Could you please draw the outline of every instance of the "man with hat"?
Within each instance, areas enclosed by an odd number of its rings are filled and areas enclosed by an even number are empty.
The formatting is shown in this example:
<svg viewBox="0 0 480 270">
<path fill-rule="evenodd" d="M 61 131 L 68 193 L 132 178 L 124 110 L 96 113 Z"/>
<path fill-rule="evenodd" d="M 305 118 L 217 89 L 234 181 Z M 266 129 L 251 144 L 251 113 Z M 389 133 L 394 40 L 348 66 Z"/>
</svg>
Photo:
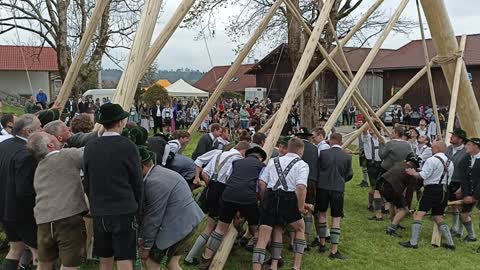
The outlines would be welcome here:
<svg viewBox="0 0 480 270">
<path fill-rule="evenodd" d="M 140 257 L 145 263 L 147 269 L 160 269 L 160 265 L 165 258 L 167 258 L 168 269 L 181 269 L 179 264 L 180 258 L 187 249 L 192 235 L 204 217 L 203 213 L 199 207 L 194 201 L 189 188 L 181 175 L 169 169 L 154 164 L 154 153 L 147 150 L 145 146 L 140 146 L 139 150 L 142 162 L 142 169 L 144 188 L 144 199 L 142 203 L 142 224 L 139 243 L 139 253 Z"/>
<path fill-rule="evenodd" d="M 461 207 L 461 220 L 463 225 L 466 229 L 468 234 L 463 241 L 468 242 L 475 242 L 476 238 L 471 216 L 472 209 L 478 202 L 478 197 L 475 199 L 476 194 L 480 188 L 480 138 L 473 138 L 467 142 L 465 148 L 467 156 L 455 170 L 460 169 L 464 171 L 465 177 L 461 183 L 461 193 L 463 204 Z"/>
<path fill-rule="evenodd" d="M 308 183 L 307 188 L 307 192 L 306 196 L 305 203 L 310 205 L 314 205 L 316 201 L 316 189 L 318 174 L 318 158 L 319 150 L 314 144 L 310 142 L 310 138 L 314 135 L 305 127 L 301 127 L 295 136 L 304 141 L 304 153 L 301 159 L 306 162 L 309 167 Z M 309 236 L 314 222 L 313 213 L 313 208 L 304 215 L 305 229 L 305 239 L 308 244 L 309 241 Z M 308 246 L 306 249 L 309 250 Z"/>
<path fill-rule="evenodd" d="M 124 111 L 121 106 L 117 104 L 108 103 L 101 106 L 98 122 L 104 126 L 105 131 L 102 136 L 90 141 L 84 149 L 84 162 L 85 190 L 88 196 L 90 204 L 90 211 L 93 218 L 94 242 L 94 254 L 100 257 L 100 269 L 113 269 L 114 257 L 119 270 L 132 269 L 132 262 L 135 258 L 136 252 L 136 217 L 139 208 L 142 190 L 142 172 L 140 158 L 138 150 L 134 143 L 129 139 L 120 135 L 125 127 L 129 113 Z"/>
<path fill-rule="evenodd" d="M 406 169 L 406 173 L 418 179 L 423 181 L 424 190 L 423 195 L 419 202 L 419 206 L 417 211 L 414 215 L 414 220 L 412 224 L 412 235 L 410 241 L 400 243 L 403 247 L 417 249 L 420 235 L 422 228 L 422 221 L 427 212 L 431 212 L 434 222 L 437 223 L 439 230 L 447 242 L 442 246 L 448 249 L 454 250 L 455 246 L 448 225 L 444 223 L 444 214 L 448 201 L 448 192 L 447 188 L 454 170 L 454 165 L 445 154 L 447 147 L 445 143 L 437 140 L 432 146 L 432 151 L 434 155 L 430 158 L 426 160 L 421 171 L 417 172 L 417 170 L 413 168 Z"/>
<path fill-rule="evenodd" d="M 221 199 L 220 216 L 219 221 L 214 232 L 210 235 L 203 258 L 202 268 L 207 269 L 216 251 L 217 251 L 230 224 L 239 211 L 240 216 L 245 218 L 248 223 L 249 233 L 254 236 L 253 243 L 256 243 L 258 221 L 259 219 L 259 213 L 257 197 L 257 189 L 259 176 L 265 166 L 263 162 L 267 156 L 261 147 L 255 147 L 245 151 L 245 158 L 232 162 L 232 172 L 226 183 L 226 186 Z"/>
<path fill-rule="evenodd" d="M 386 228 L 386 234 L 398 237 L 400 236 L 395 232 L 400 228 L 400 223 L 409 212 L 408 203 L 413 196 L 414 189 L 415 191 L 420 183 L 416 178 L 411 176 L 406 173 L 407 168 L 419 169 L 419 164 L 415 155 L 412 153 L 403 161 L 397 163 L 381 176 L 378 181 L 380 185 L 380 192 L 385 201 L 391 205 L 390 209 L 390 213 L 393 218 L 390 225 Z"/>
<path fill-rule="evenodd" d="M 277 149 L 280 157 L 286 155 L 288 152 L 288 144 L 289 138 L 284 136 L 280 136 L 280 137 L 277 142 Z"/>
<path fill-rule="evenodd" d="M 455 168 L 452 177 L 452 181 L 449 186 L 449 201 L 455 201 L 461 199 L 460 192 L 461 187 L 461 183 L 467 179 L 467 175 L 466 168 L 462 168 L 462 163 L 466 162 L 466 159 L 468 159 L 468 155 L 466 152 L 465 143 L 468 141 L 466 132 L 461 129 L 455 129 L 451 134 L 450 142 L 450 146 L 448 146 L 446 155 L 453 163 Z M 453 217 L 451 229 L 453 236 L 462 237 L 463 231 L 463 225 L 460 218 L 461 206 L 452 206 L 452 213 Z"/>
</svg>

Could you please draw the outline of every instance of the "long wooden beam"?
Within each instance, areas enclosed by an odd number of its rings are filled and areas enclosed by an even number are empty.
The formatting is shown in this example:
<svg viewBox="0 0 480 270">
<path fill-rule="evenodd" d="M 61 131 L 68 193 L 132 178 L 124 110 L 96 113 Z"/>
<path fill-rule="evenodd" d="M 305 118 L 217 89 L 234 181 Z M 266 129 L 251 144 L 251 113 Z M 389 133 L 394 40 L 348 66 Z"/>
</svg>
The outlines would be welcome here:
<svg viewBox="0 0 480 270">
<path fill-rule="evenodd" d="M 242 49 L 237 57 L 214 91 L 201 111 L 188 130 L 191 135 L 198 129 L 200 125 L 210 112 L 212 108 L 215 104 L 231 80 L 258 39 L 264 31 L 282 3 L 283 3 L 283 0 L 276 0 L 258 26 L 254 33 Z"/>
<path fill-rule="evenodd" d="M 330 67 L 340 82 L 347 88 L 350 81 L 347 82 L 348 78 L 344 77 L 344 75 L 340 68 L 330 56 L 326 50 L 319 41 L 317 42 L 317 46 L 323 57 L 328 63 Z M 367 121 L 381 142 L 384 143 L 384 139 L 374 124 L 368 113 L 368 112 L 360 102 L 358 98 L 355 94 L 358 94 L 360 90 L 358 89 L 352 97 L 355 104 L 364 116 Z M 309 35 L 313 34 L 312 33 L 307 24 L 303 21 L 302 16 L 296 7 L 292 3 L 290 0 L 284 0 L 287 7 L 293 15 L 296 20 L 303 26 L 305 32 Z M 340 48 L 339 53 L 343 55 L 343 49 Z M 330 27 L 333 29 L 332 25 L 329 20 Z M 346 61 L 347 67 L 348 65 L 348 61 Z"/>
<path fill-rule="evenodd" d="M 139 72 L 143 66 L 143 61 L 151 42 L 153 33 L 163 0 L 147 0 L 143 9 L 138 27 L 130 53 L 127 65 L 121 77 L 113 98 L 113 103 L 117 103 L 121 105 L 125 111 L 129 111 L 132 105 L 137 87 L 139 82 L 138 76 Z"/>
<path fill-rule="evenodd" d="M 344 109 L 356 88 L 357 88 L 363 77 L 374 60 L 380 49 L 380 48 L 390 32 L 392 30 L 409 1 L 407 0 L 402 0 L 399 6 L 387 25 L 385 29 L 382 32 L 374 47 L 372 48 L 367 57 L 359 69 L 351 83 L 338 103 L 334 111 L 328 120 L 324 127 L 324 128 L 327 133 L 331 131 L 334 126 L 336 122 L 338 117 L 342 114 L 343 109 Z"/>
<path fill-rule="evenodd" d="M 67 74 L 60 91 L 55 102 L 55 106 L 59 108 L 61 112 L 72 93 L 72 89 L 78 76 L 81 67 L 87 52 L 90 46 L 93 37 L 97 29 L 103 15 L 106 9 L 110 2 L 110 0 L 97 0 L 91 17 L 88 23 L 84 33 L 80 42 L 78 50 L 67 72 Z"/>
<path fill-rule="evenodd" d="M 377 116 L 376 115 L 374 111 L 363 97 L 360 90 L 354 92 L 354 97 L 357 97 L 358 101 L 367 109 L 369 115 L 373 117 L 384 131 L 386 135 L 390 137 L 391 135 L 389 130 L 385 125 L 381 119 Z M 343 50 L 342 48 L 340 51 L 340 55 L 343 62 L 346 67 L 349 78 L 351 81 L 354 77 L 354 75 L 352 71 L 349 63 L 347 59 Z M 340 47 L 341 45 L 337 35 L 336 31 L 332 22 L 330 18 L 328 22 L 335 41 L 337 47 Z"/>
<path fill-rule="evenodd" d="M 467 39 L 467 35 L 463 35 L 460 42 L 460 48 L 461 56 L 457 60 L 452 90 L 450 106 L 449 111 L 449 115 L 447 125 L 446 135 L 445 142 L 450 145 L 451 132 L 453 132 L 456 115 L 457 106 L 459 93 L 462 65 L 464 64 L 463 57 Z"/>
<path fill-rule="evenodd" d="M 399 100 L 406 92 L 412 88 L 414 84 L 418 82 L 426 73 L 428 68 L 427 66 L 423 68 L 422 68 L 417 74 L 389 100 L 376 112 L 376 115 L 380 117 L 381 116 L 387 111 L 389 107 Z M 368 126 L 369 125 L 365 124 L 355 131 L 355 133 L 346 140 L 342 146 L 344 148 L 348 147 L 351 143 L 357 139 Z M 429 64 L 430 68 L 433 64 L 433 62 L 430 62 Z"/>
<path fill-rule="evenodd" d="M 315 51 L 317 43 L 322 33 L 331 10 L 335 1 L 333 0 L 326 0 L 311 35 L 308 41 L 289 86 L 283 101 L 278 111 L 278 114 L 273 124 L 272 129 L 269 133 L 264 146 L 264 149 L 267 154 L 267 160 L 270 158 L 291 109 L 294 103 L 297 90 L 303 80 Z"/>
<path fill-rule="evenodd" d="M 332 50 L 329 55 L 333 57 L 337 54 L 338 50 L 344 47 L 368 19 L 378 8 L 385 0 L 377 0 L 364 14 L 357 23 L 348 33 L 341 41 L 341 47 L 337 47 Z M 317 78 L 324 70 L 328 65 L 327 61 L 325 59 L 303 82 L 295 93 L 295 100 L 299 98 L 303 93 Z M 261 128 L 259 131 L 264 133 L 268 131 L 272 126 L 278 113 L 274 113 L 269 119 Z"/>
<path fill-rule="evenodd" d="M 195 0 L 183 0 L 179 5 L 175 11 L 173 15 L 166 25 L 165 25 L 155 41 L 153 43 L 148 51 L 144 60 L 143 66 L 138 77 L 139 82 L 145 73 L 154 62 L 157 57 L 166 44 L 178 27 L 195 2 Z"/>
<path fill-rule="evenodd" d="M 459 49 L 457 40 L 455 35 L 443 0 L 421 0 L 425 16 L 429 26 L 433 42 L 435 46 L 438 56 L 455 59 Z M 458 97 L 458 118 L 463 129 L 465 129 L 468 135 L 473 137 L 480 136 L 480 110 L 474 91 L 470 82 L 469 82 L 467 70 L 463 63 L 460 78 L 460 93 Z M 444 74 L 447 82 L 452 90 L 453 83 L 456 66 L 456 61 L 452 61 L 441 65 Z"/>
<path fill-rule="evenodd" d="M 437 132 L 437 137 L 442 141 L 442 133 L 441 129 L 437 103 L 436 99 L 435 90 L 434 86 L 432 73 L 430 67 L 427 70 L 427 76 L 428 80 L 429 88 L 432 104 L 432 108 L 434 113 Z M 428 49 L 425 37 L 423 22 L 421 14 L 420 5 L 419 0 L 416 0 L 417 10 L 419 22 L 419 26 L 421 35 L 424 54 L 425 66 L 430 62 Z"/>
</svg>

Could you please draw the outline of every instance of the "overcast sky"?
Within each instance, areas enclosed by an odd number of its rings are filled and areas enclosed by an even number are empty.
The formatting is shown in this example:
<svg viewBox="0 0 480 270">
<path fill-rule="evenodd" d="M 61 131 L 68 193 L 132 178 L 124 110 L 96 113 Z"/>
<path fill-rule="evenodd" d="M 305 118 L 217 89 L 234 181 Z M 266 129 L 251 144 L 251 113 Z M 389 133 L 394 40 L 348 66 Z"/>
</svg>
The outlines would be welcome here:
<svg viewBox="0 0 480 270">
<path fill-rule="evenodd" d="M 187 29 L 181 28 L 176 31 L 157 59 L 159 69 L 172 69 L 183 68 L 198 69 L 204 71 L 208 71 L 212 66 L 208 57 L 206 45 L 204 40 L 195 41 L 194 37 L 199 29 Z M 467 34 L 480 33 L 479 25 L 480 17 L 480 0 L 444 0 L 447 6 L 456 35 Z M 216 37 L 207 40 L 208 48 L 211 53 L 213 65 L 227 65 L 234 61 L 236 44 L 232 43 L 226 34 L 224 29 L 229 16 L 238 14 L 241 11 L 234 8 L 229 8 L 222 11 L 222 15 L 217 23 L 215 31 Z M 419 30 L 415 29 L 410 35 L 390 35 L 382 47 L 395 49 L 405 44 L 412 39 L 419 39 L 420 35 Z M 157 25 L 154 36 L 158 34 L 178 5 L 179 0 L 167 0 L 163 11 L 160 16 L 158 25 Z M 417 17 L 415 1 L 411 0 L 404 12 L 403 16 L 416 21 Z M 387 14 L 392 14 L 401 0 L 386 0 L 380 8 L 386 11 Z M 254 58 L 260 59 L 269 52 L 265 49 L 255 50 L 255 55 L 250 57 L 246 62 L 252 62 Z M 357 12 L 362 12 L 370 7 L 374 0 L 366 0 L 362 4 Z M 108 60 L 104 60 L 103 65 L 104 68 L 117 68 L 114 64 Z M 3 44 L 12 44 L 6 41 L 7 37 L 2 37 L 0 41 Z M 128 51 L 117 52 L 127 58 Z M 426 35 L 431 36 L 427 28 Z M 372 40 L 369 45 L 371 46 L 375 40 Z"/>
</svg>

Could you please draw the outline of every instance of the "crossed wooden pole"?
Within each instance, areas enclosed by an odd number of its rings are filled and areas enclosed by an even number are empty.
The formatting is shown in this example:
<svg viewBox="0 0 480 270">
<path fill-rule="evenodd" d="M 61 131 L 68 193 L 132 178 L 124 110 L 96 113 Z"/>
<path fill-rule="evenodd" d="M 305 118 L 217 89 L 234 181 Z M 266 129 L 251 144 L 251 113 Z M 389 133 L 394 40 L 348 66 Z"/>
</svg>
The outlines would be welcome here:
<svg viewBox="0 0 480 270">
<path fill-rule="evenodd" d="M 345 45 L 385 0 L 377 0 L 352 29 L 340 42 L 335 35 L 336 46 L 329 54 L 318 41 L 327 23 L 335 34 L 334 28 L 328 18 L 335 0 L 326 0 L 313 30 L 305 25 L 297 9 L 290 0 L 285 0 L 286 5 L 310 37 L 301 58 L 280 108 L 260 130 L 264 132 L 270 129 L 264 148 L 269 158 L 274 148 L 292 105 L 328 66 L 347 89 L 324 127 L 327 132 L 331 130 L 343 109 L 351 99 L 365 116 L 367 122 L 350 136 L 343 146 L 348 146 L 370 125 L 376 134 L 381 134 L 375 126 L 374 121 L 381 123 L 378 118 L 393 104 L 410 89 L 426 74 L 430 74 L 430 69 L 435 63 L 428 59 L 428 51 L 424 48 L 426 65 L 401 89 L 375 113 L 362 96 L 358 87 L 382 45 L 408 3 L 408 0 L 402 0 L 392 17 L 357 73 L 353 74 L 343 51 Z M 437 57 L 451 59 L 440 64 L 452 94 L 448 131 L 452 131 L 456 112 L 463 126 L 471 136 L 480 136 L 480 110 L 467 75 L 465 64 L 462 58 L 466 40 L 465 36 L 461 39 L 460 48 L 455 37 L 443 0 L 421 0 L 422 5 L 437 53 Z M 183 0 L 168 23 L 152 45 L 150 45 L 162 0 L 146 0 L 127 65 L 119 83 L 113 101 L 120 104 L 127 111 L 132 104 L 138 82 L 163 48 L 196 0 Z M 228 83 L 240 66 L 284 0 L 277 0 L 272 6 L 217 87 L 189 130 L 190 134 L 195 132 L 223 92 Z M 95 8 L 72 64 L 69 69 L 56 102 L 57 106 L 63 108 L 69 96 L 95 31 L 105 10 L 111 0 L 97 0 Z M 236 230 L 231 226 L 209 269 L 222 269 L 227 259 L 236 235 Z M 303 79 L 312 58 L 317 48 L 325 59 L 304 81 Z M 342 72 L 337 63 L 331 59 L 339 52 L 347 70 L 348 76 Z M 432 99 L 434 100 L 433 81 L 429 78 Z M 382 128 L 388 135 L 388 129 L 382 124 Z M 446 141 L 450 140 L 447 133 Z"/>
</svg>

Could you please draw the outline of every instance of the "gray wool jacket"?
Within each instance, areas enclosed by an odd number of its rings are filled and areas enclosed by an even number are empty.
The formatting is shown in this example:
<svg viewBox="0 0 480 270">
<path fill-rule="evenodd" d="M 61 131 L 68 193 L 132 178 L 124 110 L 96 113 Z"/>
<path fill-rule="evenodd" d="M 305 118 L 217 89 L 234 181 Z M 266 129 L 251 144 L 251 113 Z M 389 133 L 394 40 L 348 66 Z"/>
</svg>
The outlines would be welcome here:
<svg viewBox="0 0 480 270">
<path fill-rule="evenodd" d="M 395 163 L 400 162 L 405 160 L 410 153 L 413 153 L 410 145 L 407 141 L 399 140 L 394 140 L 387 142 L 384 146 L 380 148 L 379 156 L 383 160 L 381 165 L 383 169 L 387 171 L 394 166 Z"/>
<path fill-rule="evenodd" d="M 191 233 L 204 218 L 204 214 L 193 198 L 189 187 L 181 175 L 169 169 L 157 165 L 153 167 L 144 179 L 144 185 L 145 193 L 144 197 L 143 220 L 141 230 L 142 247 L 147 248 L 151 248 L 155 245 L 156 249 L 165 250 L 183 239 Z"/>
</svg>

